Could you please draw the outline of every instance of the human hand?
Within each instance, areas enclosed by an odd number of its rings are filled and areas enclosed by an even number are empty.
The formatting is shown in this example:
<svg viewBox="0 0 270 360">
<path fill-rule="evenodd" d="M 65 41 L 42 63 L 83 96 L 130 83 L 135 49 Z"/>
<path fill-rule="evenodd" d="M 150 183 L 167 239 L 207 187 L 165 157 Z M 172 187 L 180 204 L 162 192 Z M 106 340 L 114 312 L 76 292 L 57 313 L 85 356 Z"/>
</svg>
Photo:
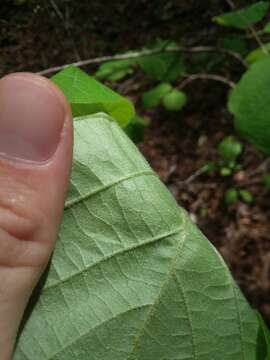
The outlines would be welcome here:
<svg viewBox="0 0 270 360">
<path fill-rule="evenodd" d="M 55 243 L 63 209 L 68 184 L 72 158 L 73 132 L 70 108 L 63 94 L 52 82 L 40 76 L 28 73 L 15 73 L 4 77 L 0 81 L 0 360 L 7 360 L 11 359 L 17 333 L 25 308 L 33 290 L 48 262 Z"/>
</svg>

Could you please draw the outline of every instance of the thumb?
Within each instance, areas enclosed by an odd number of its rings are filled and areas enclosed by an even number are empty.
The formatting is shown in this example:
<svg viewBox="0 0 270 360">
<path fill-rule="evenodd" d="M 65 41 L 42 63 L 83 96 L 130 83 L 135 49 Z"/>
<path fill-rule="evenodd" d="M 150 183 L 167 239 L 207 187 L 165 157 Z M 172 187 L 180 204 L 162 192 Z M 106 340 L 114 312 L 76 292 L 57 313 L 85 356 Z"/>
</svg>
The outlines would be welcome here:
<svg viewBox="0 0 270 360">
<path fill-rule="evenodd" d="M 27 73 L 16 73 L 4 77 L 0 81 L 0 360 L 10 359 L 16 335 L 24 310 L 32 291 L 47 263 L 54 246 L 63 209 L 69 178 L 72 156 L 72 138 L 73 134 L 70 108 L 61 92 L 51 81 L 40 76 Z"/>
</svg>

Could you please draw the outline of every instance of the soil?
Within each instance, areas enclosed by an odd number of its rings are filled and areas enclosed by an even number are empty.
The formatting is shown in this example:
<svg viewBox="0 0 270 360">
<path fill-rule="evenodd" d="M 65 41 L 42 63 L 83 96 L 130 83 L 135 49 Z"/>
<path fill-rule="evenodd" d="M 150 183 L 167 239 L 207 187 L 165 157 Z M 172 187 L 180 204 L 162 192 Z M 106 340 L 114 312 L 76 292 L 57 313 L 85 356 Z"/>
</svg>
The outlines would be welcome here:
<svg viewBox="0 0 270 360">
<path fill-rule="evenodd" d="M 265 157 L 248 144 L 244 143 L 244 152 L 239 160 L 242 168 L 230 177 L 222 177 L 217 170 L 207 175 L 197 171 L 209 161 L 218 161 L 217 146 L 224 136 L 234 134 L 232 119 L 226 108 L 227 87 L 216 82 L 200 81 L 195 82 L 185 87 L 190 101 L 184 112 L 178 113 L 169 113 L 160 108 L 149 111 L 143 109 L 140 102 L 141 91 L 148 86 L 139 74 L 136 78 L 129 79 L 123 84 L 114 86 L 120 91 L 135 101 L 138 112 L 150 119 L 150 124 L 146 129 L 144 142 L 139 145 L 142 152 L 181 205 L 189 211 L 193 219 L 210 240 L 221 252 L 240 286 L 253 307 L 258 309 L 270 325 L 270 193 L 265 188 L 262 181 L 263 176 L 270 171 Z M 102 55 L 108 55 L 140 48 L 156 38 L 172 38 L 179 43 L 187 46 L 215 44 L 220 30 L 210 25 L 213 16 L 227 9 L 226 2 L 185 0 L 163 1 L 156 0 L 154 8 L 151 1 L 144 0 L 132 1 L 128 0 L 114 1 L 107 4 L 98 0 L 66 1 L 42 1 L 32 0 L 20 1 L 2 0 L 0 7 L 0 75 L 15 71 L 37 71 L 50 67 Z M 250 205 L 240 202 L 227 207 L 224 202 L 224 193 L 231 187 L 248 190 L 253 194 L 255 201 Z M 240 77 L 241 71 L 238 64 L 231 64 L 220 70 L 236 80 Z M 95 67 L 85 69 L 92 73 Z"/>
</svg>

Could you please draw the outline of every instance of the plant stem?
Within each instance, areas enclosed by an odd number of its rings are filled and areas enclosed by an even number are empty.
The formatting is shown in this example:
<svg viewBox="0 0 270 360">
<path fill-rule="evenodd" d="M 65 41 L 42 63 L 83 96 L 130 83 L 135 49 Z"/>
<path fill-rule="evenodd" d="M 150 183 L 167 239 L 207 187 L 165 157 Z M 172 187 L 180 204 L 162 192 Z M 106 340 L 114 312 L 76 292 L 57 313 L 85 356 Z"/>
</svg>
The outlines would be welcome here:
<svg viewBox="0 0 270 360">
<path fill-rule="evenodd" d="M 186 86 L 192 82 L 200 79 L 201 80 L 212 80 L 216 81 L 221 82 L 227 85 L 231 88 L 234 88 L 236 84 L 233 81 L 226 78 L 222 76 L 213 74 L 202 73 L 200 74 L 186 74 L 181 76 L 187 78 L 182 82 L 179 84 L 178 89 L 182 89 Z"/>
<path fill-rule="evenodd" d="M 122 60 L 135 59 L 144 56 L 149 56 L 157 54 L 166 53 L 174 53 L 183 52 L 187 53 L 208 52 L 219 52 L 230 56 L 237 60 L 246 68 L 248 68 L 248 65 L 242 57 L 237 53 L 227 49 L 210 46 L 199 46 L 195 47 L 188 48 L 184 47 L 175 47 L 163 49 L 146 49 L 141 51 L 125 53 L 123 54 L 118 54 L 110 56 L 105 56 L 88 59 L 72 63 L 53 67 L 37 72 L 41 75 L 46 75 L 62 70 L 71 65 L 78 66 L 76 67 L 81 67 L 92 64 L 98 64 L 109 61 L 116 60 Z"/>
</svg>

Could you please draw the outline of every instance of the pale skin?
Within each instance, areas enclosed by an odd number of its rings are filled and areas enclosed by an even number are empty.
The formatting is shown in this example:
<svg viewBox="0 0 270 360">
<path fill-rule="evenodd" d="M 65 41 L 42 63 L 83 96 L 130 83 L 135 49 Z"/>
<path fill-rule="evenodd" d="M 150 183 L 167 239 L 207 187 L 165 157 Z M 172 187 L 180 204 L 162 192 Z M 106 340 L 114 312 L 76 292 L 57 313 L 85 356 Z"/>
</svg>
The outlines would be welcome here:
<svg viewBox="0 0 270 360">
<path fill-rule="evenodd" d="M 25 308 L 38 281 L 48 262 L 54 247 L 60 223 L 69 180 L 72 159 L 73 133 L 71 112 L 68 104 L 63 94 L 53 83 L 42 77 L 28 73 L 15 73 L 0 79 L 0 360 L 11 360 L 18 330 Z"/>
</svg>

